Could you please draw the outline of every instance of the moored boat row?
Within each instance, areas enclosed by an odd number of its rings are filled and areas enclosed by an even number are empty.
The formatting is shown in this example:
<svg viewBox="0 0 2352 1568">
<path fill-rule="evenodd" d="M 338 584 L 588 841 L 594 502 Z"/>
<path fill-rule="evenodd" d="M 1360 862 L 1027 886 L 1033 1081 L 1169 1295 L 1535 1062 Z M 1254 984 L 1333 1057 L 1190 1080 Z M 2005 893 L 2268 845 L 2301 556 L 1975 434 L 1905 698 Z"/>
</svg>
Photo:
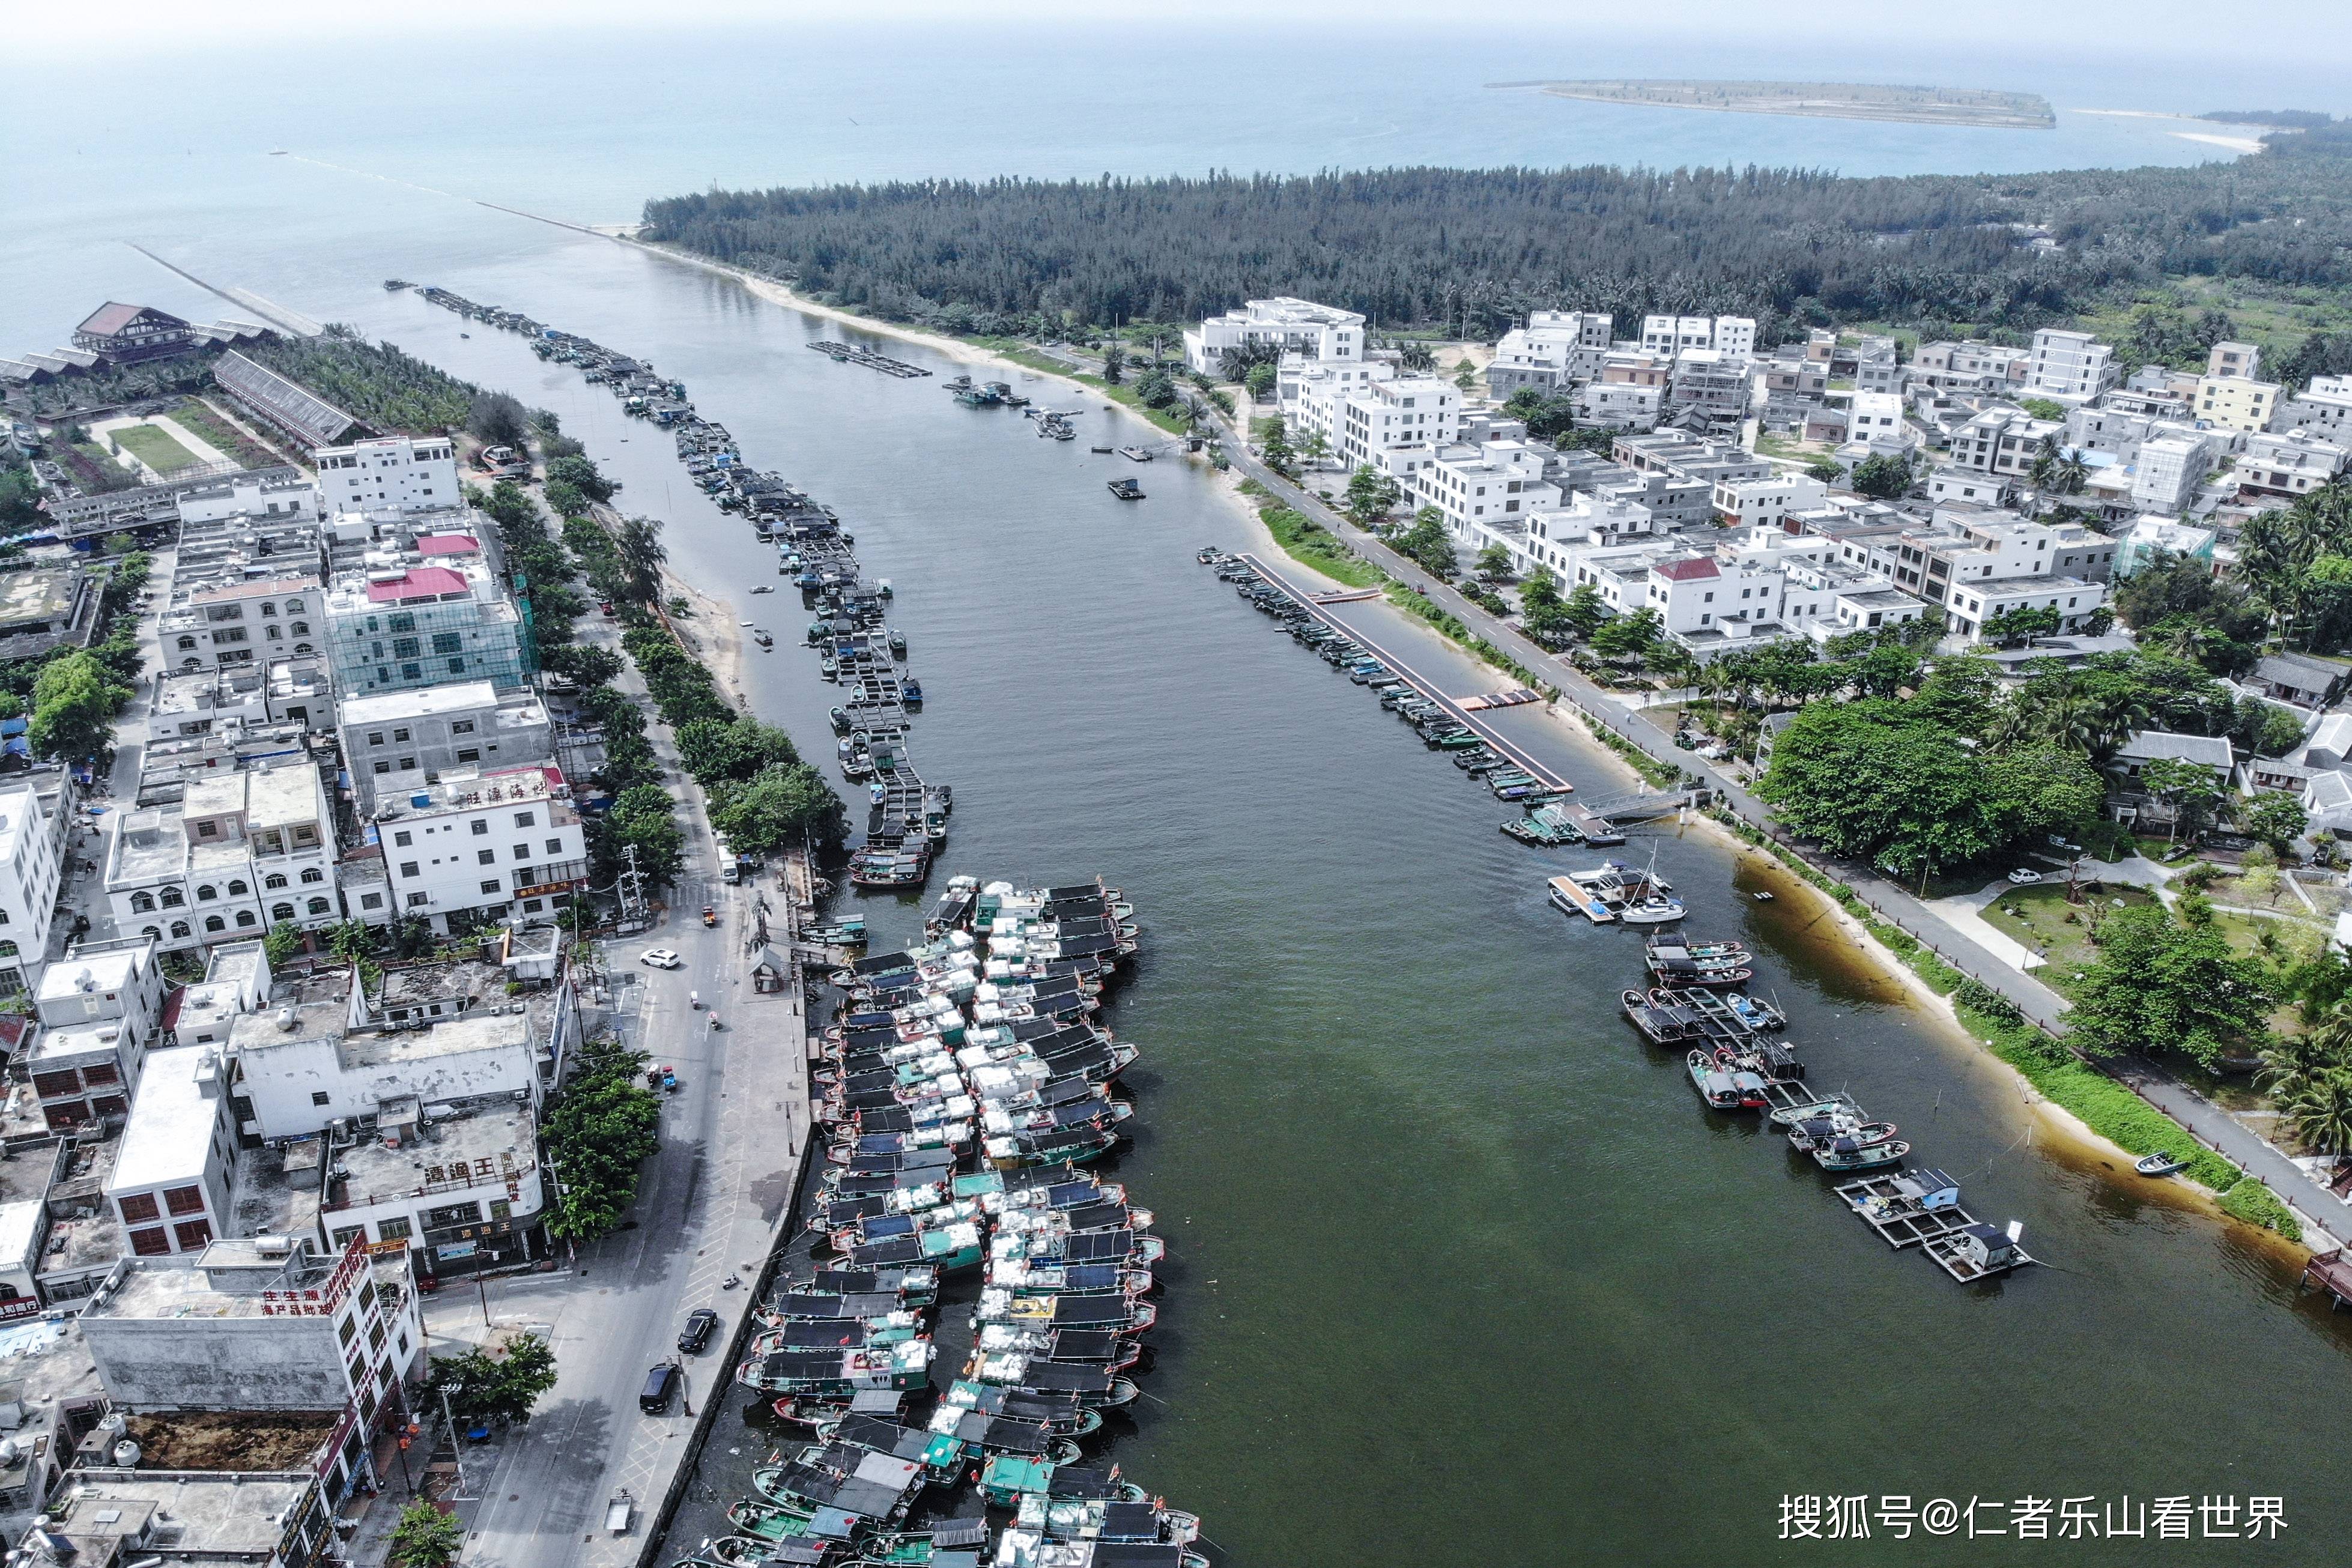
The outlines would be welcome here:
<svg viewBox="0 0 2352 1568">
<path fill-rule="evenodd" d="M 1134 1110 L 1118 1085 L 1139 1051 L 1100 1021 L 1106 998 L 1142 947 L 1132 905 L 1098 882 L 1026 890 L 958 875 L 936 904 L 921 944 L 861 959 L 828 974 L 842 997 L 836 1019 L 820 1032 L 814 1085 L 825 1162 L 808 1223 L 816 1255 L 764 1298 L 735 1378 L 808 1437 L 774 1452 L 726 1517 L 735 1534 L 704 1542 L 678 1568 L 745 1568 L 781 1561 L 832 1568 L 888 1563 L 1202 1568 L 1199 1521 L 1150 1497 L 1097 1452 L 1139 1399 L 1166 1245 L 1123 1185 L 1089 1168 L 1120 1143 Z M 973 1281 L 969 1354 L 942 1357 L 937 1331 L 942 1287 Z"/>
</svg>

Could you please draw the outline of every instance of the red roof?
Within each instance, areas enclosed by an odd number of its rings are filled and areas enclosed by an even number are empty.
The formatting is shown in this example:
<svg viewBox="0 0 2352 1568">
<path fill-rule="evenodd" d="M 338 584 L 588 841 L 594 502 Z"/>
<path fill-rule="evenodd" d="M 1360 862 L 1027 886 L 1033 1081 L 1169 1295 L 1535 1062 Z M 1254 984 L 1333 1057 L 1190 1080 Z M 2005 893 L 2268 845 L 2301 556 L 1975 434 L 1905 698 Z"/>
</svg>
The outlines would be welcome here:
<svg viewBox="0 0 2352 1568">
<path fill-rule="evenodd" d="M 137 319 L 145 308 L 117 302 L 109 302 L 89 317 L 76 330 L 81 332 L 102 336 L 110 335 L 122 329 Z"/>
<path fill-rule="evenodd" d="M 1685 581 L 1717 578 L 1721 575 L 1713 557 L 1698 556 L 1663 564 L 1654 569 L 1657 576 L 1675 581 Z"/>
<path fill-rule="evenodd" d="M 383 581 L 371 581 L 368 585 L 368 595 L 372 602 L 383 603 L 421 597 L 432 597 L 466 591 L 467 584 L 462 574 L 446 568 L 425 567 L 409 570 L 400 579 Z"/>
<path fill-rule="evenodd" d="M 467 534 L 425 534 L 416 538 L 416 547 L 421 554 L 428 557 L 476 553 L 480 547 L 478 539 Z"/>
</svg>

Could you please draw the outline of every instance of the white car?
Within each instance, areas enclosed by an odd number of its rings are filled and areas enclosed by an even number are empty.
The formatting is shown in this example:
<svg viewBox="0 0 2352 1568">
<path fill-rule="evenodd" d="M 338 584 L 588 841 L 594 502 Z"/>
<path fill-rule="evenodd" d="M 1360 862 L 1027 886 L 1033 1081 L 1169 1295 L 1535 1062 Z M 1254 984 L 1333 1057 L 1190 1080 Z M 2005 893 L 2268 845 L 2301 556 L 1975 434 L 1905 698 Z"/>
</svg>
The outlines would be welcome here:
<svg viewBox="0 0 2352 1568">
<path fill-rule="evenodd" d="M 645 951 L 641 956 L 640 962 L 648 966 L 663 969 L 673 969 L 682 967 L 682 960 L 675 951 L 664 948 L 656 948 Z"/>
<path fill-rule="evenodd" d="M 2042 880 L 2041 873 L 2032 869 L 2019 868 L 2009 873 L 2007 880 L 2013 885 L 2027 885 L 2038 883 Z"/>
</svg>

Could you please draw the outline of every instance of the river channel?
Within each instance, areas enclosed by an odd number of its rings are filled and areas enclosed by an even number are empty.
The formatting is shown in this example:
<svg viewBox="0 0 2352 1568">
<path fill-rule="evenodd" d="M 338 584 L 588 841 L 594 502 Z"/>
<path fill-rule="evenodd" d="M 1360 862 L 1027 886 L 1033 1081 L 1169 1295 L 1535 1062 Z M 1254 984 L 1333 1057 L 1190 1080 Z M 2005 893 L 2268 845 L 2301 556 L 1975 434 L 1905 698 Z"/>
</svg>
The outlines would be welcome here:
<svg viewBox="0 0 2352 1568">
<path fill-rule="evenodd" d="M 1172 460 L 1143 467 L 1037 438 L 1017 413 L 958 408 L 934 380 L 901 382 L 806 350 L 844 329 L 758 300 L 726 278 L 587 237 L 425 278 L 649 357 L 734 432 L 752 464 L 779 470 L 841 511 L 870 573 L 887 577 L 929 701 L 914 740 L 926 774 L 956 786 L 954 835 L 940 869 L 1038 883 L 1105 875 L 1138 905 L 1148 949 L 1110 1021 L 1142 1048 L 1136 1143 L 1107 1168 L 1157 1214 L 1171 1251 L 1150 1397 L 1112 1452 L 1131 1476 L 1202 1517 L 1227 1562 L 1243 1565 L 1970 1561 L 2043 1552 L 2105 1561 L 2352 1561 L 2352 1458 L 2335 1433 L 2352 1390 L 2352 1322 L 2294 1298 L 2292 1254 L 2116 1169 L 2025 1107 L 2013 1082 L 1872 971 L 1813 898 L 1713 835 L 1667 825 L 1615 852 L 1656 862 L 1696 908 L 1691 930 L 1748 939 L 1819 1085 L 1846 1087 L 1962 1182 L 1980 1216 L 2019 1219 L 2042 1266 L 1988 1288 L 1958 1288 L 1916 1254 L 1892 1254 L 1828 1194 L 1829 1181 L 1755 1124 L 1704 1112 L 1675 1061 L 1631 1032 L 1615 995 L 1641 977 L 1638 936 L 1569 924 L 1545 904 L 1543 877 L 1587 856 L 1521 848 L 1495 831 L 1508 811 L 1193 562 L 1200 546 L 1252 546 L 1207 471 Z M 774 578 L 774 553 L 685 483 L 667 438 L 522 342 L 367 283 L 333 311 L 454 371 L 554 410 L 626 489 L 620 504 L 665 517 L 673 564 L 779 635 L 775 652 L 746 653 L 751 706 L 823 754 L 827 705 L 793 594 L 748 595 Z M 1783 1494 L 2001 1500 L 2283 1495 L 2291 1531 L 2276 1543 L 1928 1539 L 1780 1542 Z M 1538 712 L 1500 721 L 1595 797 L 1624 790 L 1617 764 Z M 1463 694 L 1497 683 L 1381 606 L 1351 611 Z M 705 1463 L 705 1483 L 730 1500 L 768 1441 L 728 1416 Z M 866 902 L 881 940 L 920 929 L 913 900 Z M 1081 433 L 1145 434 L 1089 400 Z M 1150 498 L 1122 506 L 1104 481 L 1129 473 Z M 1061 408 L 1081 397 L 1040 383 L 1023 389 Z M 948 370 L 926 349 L 887 351 Z"/>
</svg>

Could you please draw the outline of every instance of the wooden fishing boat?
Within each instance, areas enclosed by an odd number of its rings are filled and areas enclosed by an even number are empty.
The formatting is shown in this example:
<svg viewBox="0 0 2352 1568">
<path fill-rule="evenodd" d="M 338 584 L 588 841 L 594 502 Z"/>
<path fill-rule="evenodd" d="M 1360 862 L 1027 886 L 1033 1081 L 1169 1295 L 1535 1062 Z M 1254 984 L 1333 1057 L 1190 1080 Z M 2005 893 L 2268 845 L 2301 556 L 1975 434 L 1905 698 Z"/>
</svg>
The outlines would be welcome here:
<svg viewBox="0 0 2352 1568">
<path fill-rule="evenodd" d="M 1721 1110 L 1736 1110 L 1741 1108 L 1741 1094 L 1729 1074 L 1720 1069 L 1712 1054 L 1703 1051 L 1694 1050 L 1686 1056 L 1686 1070 L 1696 1090 L 1711 1108 Z"/>
<path fill-rule="evenodd" d="M 1128 501 L 1140 500 L 1147 497 L 1139 484 L 1132 478 L 1121 477 L 1108 482 L 1107 487 L 1116 498 Z"/>
<path fill-rule="evenodd" d="M 1652 1043 L 1665 1045 L 1684 1042 L 1688 1037 L 1687 1030 L 1680 1024 L 1652 1005 L 1643 992 L 1637 989 L 1626 989 L 1621 993 L 1621 1002 L 1629 1018 Z"/>
<path fill-rule="evenodd" d="M 1823 1170 L 1840 1172 L 1873 1169 L 1899 1163 L 1910 1154 L 1911 1146 L 1906 1141 L 1896 1139 L 1865 1145 L 1852 1137 L 1834 1138 L 1825 1146 L 1817 1146 L 1808 1152 Z"/>
</svg>

